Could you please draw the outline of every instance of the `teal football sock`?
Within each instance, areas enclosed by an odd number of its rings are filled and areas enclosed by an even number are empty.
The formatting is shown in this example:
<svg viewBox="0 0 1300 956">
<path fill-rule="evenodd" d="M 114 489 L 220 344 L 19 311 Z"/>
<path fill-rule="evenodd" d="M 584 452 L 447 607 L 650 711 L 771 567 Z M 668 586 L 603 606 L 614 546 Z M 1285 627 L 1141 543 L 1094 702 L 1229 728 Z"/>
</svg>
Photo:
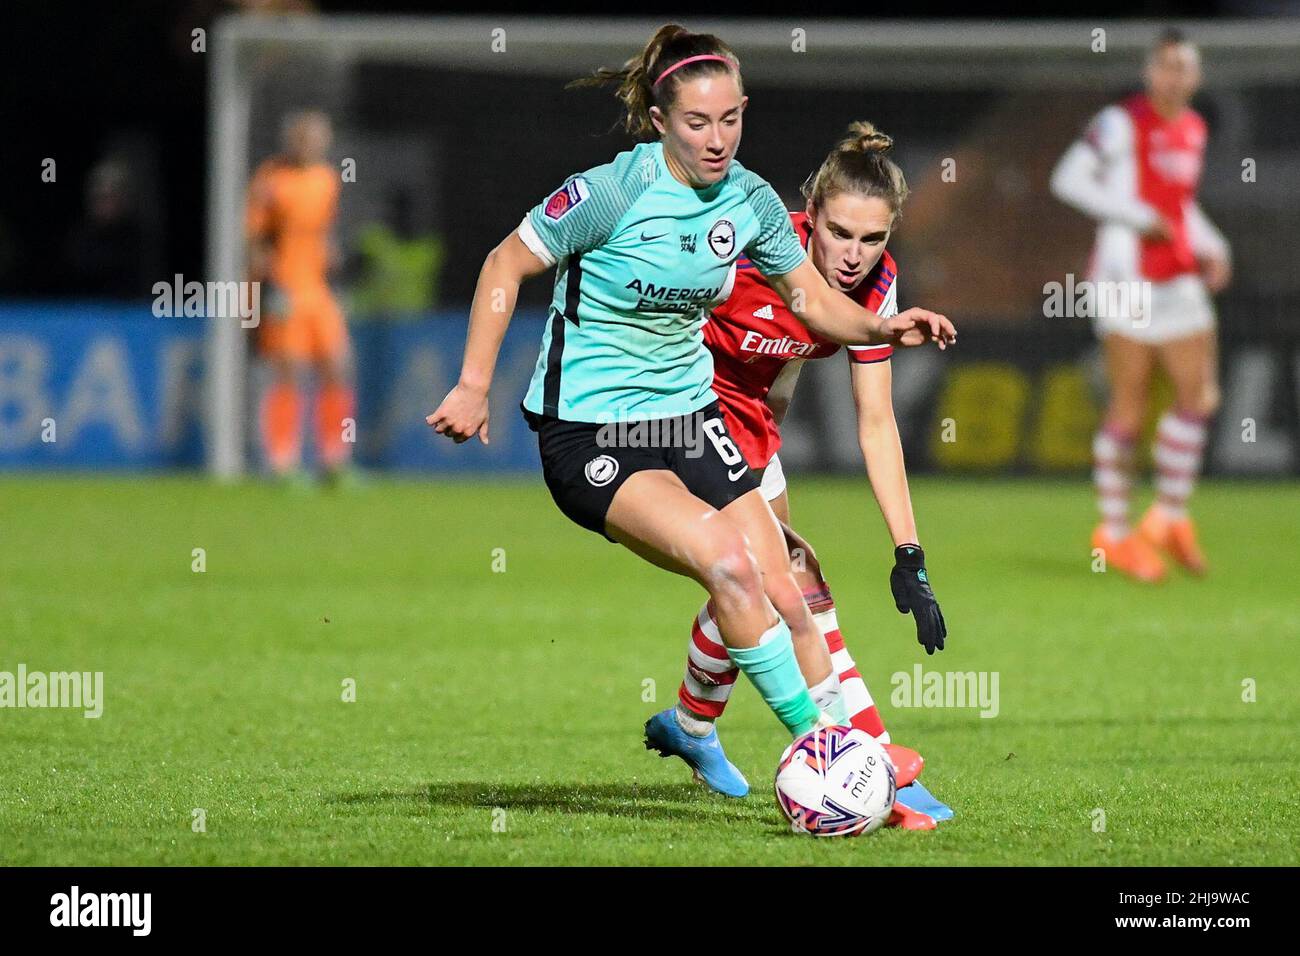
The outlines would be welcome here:
<svg viewBox="0 0 1300 956">
<path fill-rule="evenodd" d="M 789 628 L 782 619 L 776 624 L 763 634 L 758 646 L 750 648 L 727 648 L 730 658 L 751 681 L 765 702 L 792 735 L 798 736 L 813 729 L 821 713 L 810 693 L 796 661 Z"/>
</svg>

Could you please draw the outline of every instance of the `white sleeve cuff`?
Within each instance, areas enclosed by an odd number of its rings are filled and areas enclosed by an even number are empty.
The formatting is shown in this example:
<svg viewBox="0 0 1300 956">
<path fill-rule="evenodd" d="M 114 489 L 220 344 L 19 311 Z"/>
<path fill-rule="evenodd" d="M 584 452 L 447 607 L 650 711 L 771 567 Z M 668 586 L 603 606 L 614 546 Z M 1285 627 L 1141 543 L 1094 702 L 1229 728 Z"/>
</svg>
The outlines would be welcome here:
<svg viewBox="0 0 1300 956">
<path fill-rule="evenodd" d="M 548 267 L 553 266 L 558 262 L 557 257 L 551 253 L 544 243 L 531 222 L 529 216 L 525 215 L 519 226 L 517 231 L 522 241 L 533 254 Z"/>
</svg>

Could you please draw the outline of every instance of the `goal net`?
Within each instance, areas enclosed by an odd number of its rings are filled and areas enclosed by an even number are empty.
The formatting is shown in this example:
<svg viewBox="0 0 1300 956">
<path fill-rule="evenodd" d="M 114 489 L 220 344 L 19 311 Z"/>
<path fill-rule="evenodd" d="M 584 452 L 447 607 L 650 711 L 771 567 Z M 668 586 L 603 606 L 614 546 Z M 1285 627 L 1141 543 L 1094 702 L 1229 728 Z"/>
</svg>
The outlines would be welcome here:
<svg viewBox="0 0 1300 956">
<path fill-rule="evenodd" d="M 251 169 L 277 149 L 282 118 L 305 107 L 327 111 L 336 129 L 332 157 L 344 179 L 336 237 L 345 255 L 337 285 L 350 320 L 392 331 L 416 316 L 459 328 L 446 341 L 459 341 L 482 258 L 532 206 L 571 173 L 603 162 L 632 143 L 616 128 L 618 103 L 604 90 L 565 91 L 565 83 L 600 66 L 617 66 L 637 50 L 663 21 L 486 17 L 420 18 L 238 15 L 221 20 L 210 42 L 208 269 L 212 279 L 244 277 L 243 205 Z M 966 361 L 1005 360 L 1009 351 L 1050 353 L 1059 330 L 1043 317 L 1043 286 L 1084 270 L 1091 224 L 1053 200 L 1045 187 L 1052 164 L 1099 107 L 1139 87 L 1142 56 L 1165 22 L 956 23 L 698 19 L 685 25 L 721 35 L 740 55 L 749 101 L 739 159 L 774 185 L 792 209 L 802 204 L 797 189 L 851 120 L 868 119 L 890 135 L 913 192 L 890 248 L 900 263 L 903 304 L 939 307 L 961 323 Z M 1284 332 L 1300 291 L 1294 256 L 1300 221 L 1300 26 L 1285 22 L 1178 23 L 1202 49 L 1206 84 L 1196 102 L 1212 126 L 1201 202 L 1234 244 L 1237 271 L 1232 294 L 1219 302 L 1224 328 L 1249 326 L 1276 359 L 1268 334 Z M 207 348 L 208 465 L 213 474 L 232 477 L 250 468 L 254 388 L 249 331 L 228 320 L 212 319 Z M 791 454 L 815 467 L 860 467 L 841 363 L 821 363 L 795 406 L 817 429 L 791 436 Z M 937 354 L 912 356 L 895 377 L 900 421 L 925 403 L 943 359 Z M 550 297 L 549 281 L 537 281 L 522 291 L 520 315 L 538 314 Z M 1067 357 L 1078 362 L 1083 337 Z M 501 401 L 506 414 L 520 395 Z"/>
</svg>

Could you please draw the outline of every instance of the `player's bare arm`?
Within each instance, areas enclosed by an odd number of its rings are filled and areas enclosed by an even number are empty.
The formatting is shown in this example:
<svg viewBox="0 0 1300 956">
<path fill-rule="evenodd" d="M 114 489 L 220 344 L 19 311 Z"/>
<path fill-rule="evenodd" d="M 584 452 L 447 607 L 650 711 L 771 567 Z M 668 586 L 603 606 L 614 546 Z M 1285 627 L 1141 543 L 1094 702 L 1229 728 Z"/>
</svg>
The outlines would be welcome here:
<svg viewBox="0 0 1300 956">
<path fill-rule="evenodd" d="M 500 347 L 516 305 L 519 288 L 523 281 L 546 271 L 550 267 L 527 248 L 516 231 L 489 253 L 481 270 L 471 309 L 465 354 L 458 383 L 426 421 L 435 431 L 461 443 L 477 434 L 484 445 L 489 443 L 488 412 L 488 395 Z"/>
<path fill-rule="evenodd" d="M 805 363 L 801 360 L 790 360 L 777 376 L 764 400 L 772 412 L 774 419 L 778 426 L 782 424 L 791 403 L 801 369 Z"/>
<path fill-rule="evenodd" d="M 892 373 L 889 361 L 854 365 L 851 370 L 853 393 L 858 422 L 858 437 L 873 492 L 894 544 L 895 566 L 891 573 L 890 584 L 897 609 L 902 613 L 912 613 L 918 641 L 930 655 L 944 648 L 947 635 L 946 623 L 930 583 L 924 552 L 920 546 L 910 496 L 903 454 L 892 403 Z"/>
<path fill-rule="evenodd" d="M 919 542 L 910 496 L 903 453 L 892 401 L 892 376 L 891 363 L 887 361 L 851 365 L 851 384 L 857 417 L 858 439 L 873 493 L 895 546 Z"/>
<path fill-rule="evenodd" d="M 956 329 L 944 315 L 919 308 L 912 308 L 886 319 L 858 305 L 842 293 L 831 288 L 809 259 L 788 274 L 766 277 L 790 310 L 813 332 L 845 345 L 867 345 L 890 344 L 907 348 L 934 342 L 942 349 L 956 341 Z"/>
</svg>

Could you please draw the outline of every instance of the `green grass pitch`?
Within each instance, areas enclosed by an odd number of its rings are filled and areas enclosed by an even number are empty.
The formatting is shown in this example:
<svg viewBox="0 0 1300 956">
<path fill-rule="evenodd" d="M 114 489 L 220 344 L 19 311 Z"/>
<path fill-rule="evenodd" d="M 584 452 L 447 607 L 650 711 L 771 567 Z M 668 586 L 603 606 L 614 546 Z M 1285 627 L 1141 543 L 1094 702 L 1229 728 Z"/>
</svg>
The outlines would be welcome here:
<svg viewBox="0 0 1300 956">
<path fill-rule="evenodd" d="M 933 580 L 950 626 L 949 650 L 928 659 L 888 597 L 890 546 L 863 480 L 794 480 L 794 522 L 817 547 L 838 600 L 843 631 L 895 737 L 926 755 L 925 782 L 958 813 L 935 833 L 881 832 L 861 840 L 816 840 L 788 831 L 770 792 L 784 733 L 743 679 L 720 728 L 724 743 L 755 789 L 733 802 L 699 790 L 683 765 L 642 749 L 641 722 L 674 700 L 690 622 L 702 592 L 563 520 L 540 482 L 374 482 L 347 494 L 294 493 L 256 483 L 220 487 L 198 479 L 9 478 L 0 481 L 0 671 L 103 671 L 106 703 L 99 720 L 68 710 L 0 709 L 0 864 L 400 864 L 1110 864 L 1293 864 L 1300 788 L 1300 614 L 1293 574 L 1300 543 L 1300 485 L 1208 484 L 1195 500 L 1213 576 L 1147 588 L 1090 569 L 1091 493 L 1085 483 L 918 479 L 913 490 Z M 1000 712 L 891 707 L 891 674 L 929 669 L 998 672 Z M 194 548 L 204 548 L 206 572 L 192 571 Z M 356 701 L 343 701 L 345 680 L 355 680 Z"/>
</svg>

